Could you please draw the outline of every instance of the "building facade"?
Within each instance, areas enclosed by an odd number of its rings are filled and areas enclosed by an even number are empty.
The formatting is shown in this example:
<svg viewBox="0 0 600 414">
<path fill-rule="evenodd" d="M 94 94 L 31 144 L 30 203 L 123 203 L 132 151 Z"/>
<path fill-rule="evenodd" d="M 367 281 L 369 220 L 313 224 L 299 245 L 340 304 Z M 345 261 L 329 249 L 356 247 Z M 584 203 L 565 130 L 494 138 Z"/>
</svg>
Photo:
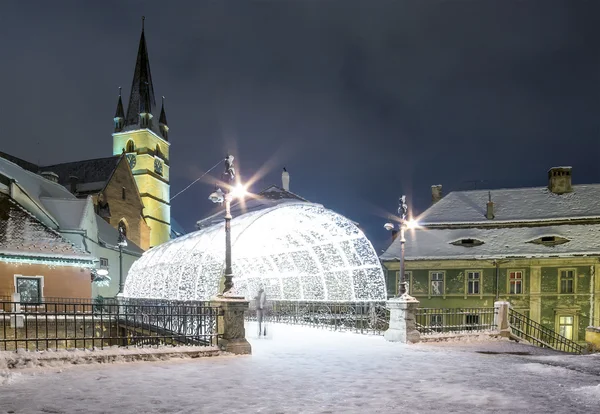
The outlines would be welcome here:
<svg viewBox="0 0 600 414">
<path fill-rule="evenodd" d="M 13 199 L 4 191 L 0 191 L 0 300 L 11 301 L 13 293 L 19 293 L 24 303 L 42 303 L 46 297 L 80 298 L 91 298 L 92 269 L 95 265 L 94 257 L 75 246 L 68 240 L 39 220 Z M 0 189 L 8 187 L 4 185 Z"/>
<path fill-rule="evenodd" d="M 600 324 L 600 204 L 600 184 L 572 185 L 571 167 L 560 167 L 549 170 L 547 187 L 452 192 L 441 198 L 441 186 L 432 187 L 433 205 L 418 218 L 419 228 L 406 231 L 405 259 L 406 279 L 409 284 L 409 292 L 419 300 L 422 307 L 449 308 L 492 307 L 495 300 L 508 300 L 515 310 L 570 339 L 583 343 L 586 327 Z M 398 290 L 400 242 L 396 239 L 380 258 L 387 274 L 386 280 L 389 297 L 395 295 Z"/>
</svg>

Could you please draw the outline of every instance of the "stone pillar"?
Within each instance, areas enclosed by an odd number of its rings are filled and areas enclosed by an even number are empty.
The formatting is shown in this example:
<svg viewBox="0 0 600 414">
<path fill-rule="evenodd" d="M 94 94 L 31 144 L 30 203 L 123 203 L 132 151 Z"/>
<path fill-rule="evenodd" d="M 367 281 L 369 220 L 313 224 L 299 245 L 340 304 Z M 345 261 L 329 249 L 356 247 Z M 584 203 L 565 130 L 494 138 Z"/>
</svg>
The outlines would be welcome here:
<svg viewBox="0 0 600 414">
<path fill-rule="evenodd" d="M 218 325 L 218 332 L 219 336 L 218 343 L 219 347 L 224 351 L 236 354 L 251 354 L 251 345 L 245 338 L 244 315 L 249 308 L 249 302 L 242 297 L 221 295 L 213 298 L 212 305 L 219 308 Z"/>
<path fill-rule="evenodd" d="M 21 308 L 20 299 L 21 301 L 20 293 L 16 292 L 13 293 L 11 298 L 12 302 L 11 310 L 13 314 L 10 317 L 10 324 L 11 328 L 24 328 L 24 320 L 25 316 L 21 312 Z"/>
<path fill-rule="evenodd" d="M 511 337 L 511 329 L 510 325 L 509 316 L 510 303 L 506 301 L 496 301 L 494 304 L 495 311 L 494 322 L 496 328 L 500 333 L 500 337 Z"/>
<path fill-rule="evenodd" d="M 389 329 L 384 334 L 384 338 L 388 341 L 392 342 L 411 343 L 416 343 L 420 341 L 420 334 L 416 328 L 416 311 L 420 302 L 406 293 L 399 297 L 391 299 L 387 301 L 387 307 L 390 311 Z"/>
</svg>

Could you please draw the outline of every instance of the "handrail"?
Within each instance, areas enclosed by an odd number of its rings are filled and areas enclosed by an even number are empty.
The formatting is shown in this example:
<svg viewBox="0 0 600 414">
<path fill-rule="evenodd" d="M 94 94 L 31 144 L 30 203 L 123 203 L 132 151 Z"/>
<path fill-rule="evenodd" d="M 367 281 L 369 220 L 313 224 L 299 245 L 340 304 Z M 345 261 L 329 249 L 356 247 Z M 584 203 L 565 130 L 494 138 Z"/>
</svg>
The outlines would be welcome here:
<svg viewBox="0 0 600 414">
<path fill-rule="evenodd" d="M 544 326 L 522 314 L 512 309 L 509 309 L 509 321 L 512 333 L 517 337 L 527 341 L 537 346 L 544 348 L 548 348 L 564 352 L 583 354 L 584 347 L 575 342 Z"/>
</svg>

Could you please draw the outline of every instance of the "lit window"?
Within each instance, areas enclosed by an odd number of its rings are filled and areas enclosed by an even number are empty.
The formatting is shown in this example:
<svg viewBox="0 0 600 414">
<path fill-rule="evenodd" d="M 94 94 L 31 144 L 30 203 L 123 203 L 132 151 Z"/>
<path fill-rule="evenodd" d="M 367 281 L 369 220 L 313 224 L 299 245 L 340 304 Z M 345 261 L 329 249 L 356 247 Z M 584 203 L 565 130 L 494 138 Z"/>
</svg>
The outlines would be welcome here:
<svg viewBox="0 0 600 414">
<path fill-rule="evenodd" d="M 444 273 L 442 272 L 431 272 L 430 275 L 431 291 L 430 289 L 431 295 L 443 295 L 444 293 Z"/>
<path fill-rule="evenodd" d="M 35 277 L 16 277 L 16 291 L 20 294 L 21 302 L 24 303 L 41 303 L 42 299 L 41 278 Z"/>
<path fill-rule="evenodd" d="M 559 334 L 564 337 L 570 340 L 573 340 L 574 316 L 559 316 Z"/>
<path fill-rule="evenodd" d="M 574 281 L 575 279 L 573 270 L 562 270 L 560 273 L 560 293 L 564 293 L 568 294 L 570 293 L 574 293 Z"/>
<path fill-rule="evenodd" d="M 522 287 L 522 283 L 523 279 L 522 272 L 518 271 L 512 271 L 510 272 L 509 273 L 509 293 L 512 294 L 519 294 L 523 293 Z"/>
<path fill-rule="evenodd" d="M 480 272 L 467 272 L 468 277 L 467 280 L 467 290 L 468 294 L 479 294 L 480 292 L 480 282 L 481 278 L 480 276 Z"/>
</svg>

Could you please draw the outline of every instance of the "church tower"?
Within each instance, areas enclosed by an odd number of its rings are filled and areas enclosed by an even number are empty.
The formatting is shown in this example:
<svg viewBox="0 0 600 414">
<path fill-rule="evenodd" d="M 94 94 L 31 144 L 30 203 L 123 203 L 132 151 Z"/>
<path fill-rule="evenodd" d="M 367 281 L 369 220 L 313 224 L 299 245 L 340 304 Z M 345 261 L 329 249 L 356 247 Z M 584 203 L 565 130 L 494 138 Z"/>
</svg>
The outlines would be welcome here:
<svg viewBox="0 0 600 414">
<path fill-rule="evenodd" d="M 113 155 L 120 155 L 124 152 L 128 160 L 144 205 L 143 215 L 150 228 L 150 248 L 170 240 L 170 216 L 169 153 L 168 130 L 163 97 L 162 106 L 158 124 L 151 113 L 156 106 L 144 29 L 144 18 L 142 18 L 142 29 L 133 80 L 126 113 L 124 112 L 120 92 L 114 120 L 113 147 Z"/>
</svg>

